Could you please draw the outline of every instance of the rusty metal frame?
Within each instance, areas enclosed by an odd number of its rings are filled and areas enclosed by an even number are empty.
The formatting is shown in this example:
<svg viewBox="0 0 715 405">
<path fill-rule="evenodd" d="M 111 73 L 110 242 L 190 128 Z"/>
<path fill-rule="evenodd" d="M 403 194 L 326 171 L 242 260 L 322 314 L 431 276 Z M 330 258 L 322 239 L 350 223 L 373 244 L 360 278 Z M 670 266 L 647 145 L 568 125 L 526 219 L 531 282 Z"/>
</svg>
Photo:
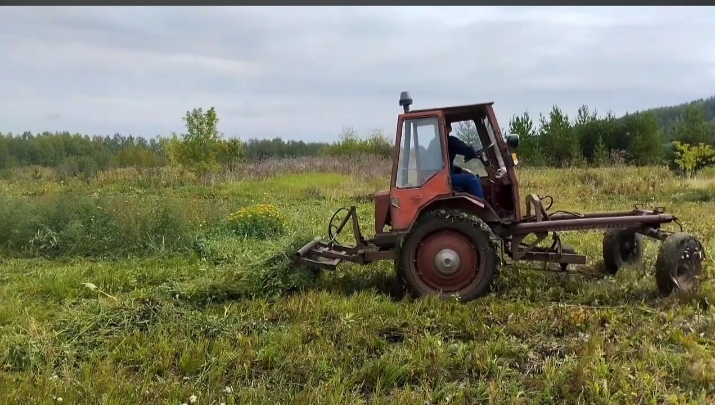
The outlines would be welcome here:
<svg viewBox="0 0 715 405">
<path fill-rule="evenodd" d="M 571 264 L 586 264 L 586 256 L 577 254 L 569 247 L 564 249 L 558 231 L 607 229 L 611 228 L 628 229 L 654 239 L 665 240 L 671 233 L 660 229 L 661 224 L 673 222 L 677 222 L 677 218 L 669 214 L 664 214 L 665 210 L 661 207 L 651 210 L 645 210 L 638 204 L 630 211 L 607 212 L 580 214 L 566 212 L 549 214 L 538 196 L 534 194 L 529 194 L 526 199 L 525 221 L 515 223 L 503 229 L 500 235 L 508 247 L 505 249 L 510 257 L 516 261 L 538 261 L 558 263 L 562 265 Z M 548 236 L 552 232 L 553 244 L 547 248 L 537 246 Z M 530 235 L 536 236 L 536 240 L 528 244 L 523 242 L 525 238 Z"/>
<path fill-rule="evenodd" d="M 392 247 L 386 248 L 375 245 L 371 240 L 366 240 L 362 235 L 357 213 L 356 206 L 351 206 L 348 210 L 348 214 L 337 227 L 332 240 L 326 242 L 318 237 L 297 251 L 294 258 L 295 262 L 302 263 L 314 268 L 329 270 L 334 270 L 340 263 L 345 261 L 360 264 L 366 264 L 380 260 L 388 260 L 393 258 Z M 351 219 L 355 240 L 355 246 L 344 246 L 336 242 L 335 238 L 340 234 Z M 342 208 L 335 212 L 334 217 L 339 212 L 345 208 Z"/>
<path fill-rule="evenodd" d="M 366 243 L 362 235 L 359 223 L 355 206 L 351 206 L 348 211 L 348 215 L 343 219 L 333 235 L 333 239 L 329 241 L 329 243 L 337 245 L 334 239 L 339 235 L 347 224 L 347 222 L 352 218 L 352 225 L 355 238 L 356 247 L 361 247 Z M 333 219 L 340 212 L 346 208 L 342 208 L 333 213 Z M 332 218 L 329 226 L 332 230 Z"/>
</svg>

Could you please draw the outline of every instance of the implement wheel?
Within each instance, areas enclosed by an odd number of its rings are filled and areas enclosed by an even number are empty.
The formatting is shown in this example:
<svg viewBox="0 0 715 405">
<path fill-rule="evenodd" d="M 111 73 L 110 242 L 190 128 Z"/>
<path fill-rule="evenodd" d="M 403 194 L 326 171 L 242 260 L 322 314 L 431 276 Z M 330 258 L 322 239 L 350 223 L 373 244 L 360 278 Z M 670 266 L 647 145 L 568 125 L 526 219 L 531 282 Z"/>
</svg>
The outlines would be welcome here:
<svg viewBox="0 0 715 405">
<path fill-rule="evenodd" d="M 698 283 L 697 277 L 702 273 L 702 263 L 705 258 L 705 252 L 702 245 L 696 238 L 689 234 L 680 232 L 670 235 L 661 245 L 655 265 L 656 277 L 656 282 L 659 290 L 662 295 L 668 295 L 676 291 L 688 292 L 696 288 Z"/>
<path fill-rule="evenodd" d="M 643 244 L 642 235 L 632 231 L 619 229 L 620 230 L 610 230 L 605 233 L 603 240 L 603 257 L 604 265 L 609 274 L 615 275 L 624 265 L 636 265 L 641 263 L 643 259 Z"/>
<path fill-rule="evenodd" d="M 416 297 L 434 295 L 444 299 L 454 298 L 455 293 L 463 303 L 487 294 L 497 272 L 497 254 L 491 240 L 491 230 L 478 218 L 464 214 L 458 215 L 449 215 L 442 211 L 434 211 L 422 217 L 405 238 L 399 251 L 398 268 L 403 278 Z"/>
</svg>

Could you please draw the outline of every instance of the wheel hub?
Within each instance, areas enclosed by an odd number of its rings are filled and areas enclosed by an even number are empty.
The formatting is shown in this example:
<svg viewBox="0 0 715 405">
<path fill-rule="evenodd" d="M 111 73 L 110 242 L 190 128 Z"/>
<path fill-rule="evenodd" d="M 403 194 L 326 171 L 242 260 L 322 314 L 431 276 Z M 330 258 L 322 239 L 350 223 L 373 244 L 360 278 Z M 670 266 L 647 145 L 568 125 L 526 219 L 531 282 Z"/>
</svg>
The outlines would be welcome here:
<svg viewBox="0 0 715 405">
<path fill-rule="evenodd" d="M 418 278 L 417 282 L 434 293 L 451 294 L 455 293 L 464 294 L 480 282 L 483 273 L 479 271 L 480 261 L 480 256 L 477 249 L 468 236 L 456 230 L 448 229 L 435 232 L 425 237 L 412 253 L 412 266 Z"/>
<path fill-rule="evenodd" d="M 459 270 L 461 262 L 460 258 L 457 252 L 448 248 L 440 250 L 435 257 L 435 266 L 440 273 L 447 275 L 453 274 Z"/>
<path fill-rule="evenodd" d="M 633 256 L 637 254 L 638 246 L 638 241 L 636 238 L 636 233 L 624 238 L 621 247 L 621 254 L 624 259 L 629 259 Z"/>
<path fill-rule="evenodd" d="M 686 281 L 686 279 L 691 278 L 700 274 L 702 270 L 702 261 L 703 257 L 702 252 L 698 247 L 689 246 L 684 249 L 677 266 L 676 274 L 676 278 L 679 283 Z"/>
</svg>

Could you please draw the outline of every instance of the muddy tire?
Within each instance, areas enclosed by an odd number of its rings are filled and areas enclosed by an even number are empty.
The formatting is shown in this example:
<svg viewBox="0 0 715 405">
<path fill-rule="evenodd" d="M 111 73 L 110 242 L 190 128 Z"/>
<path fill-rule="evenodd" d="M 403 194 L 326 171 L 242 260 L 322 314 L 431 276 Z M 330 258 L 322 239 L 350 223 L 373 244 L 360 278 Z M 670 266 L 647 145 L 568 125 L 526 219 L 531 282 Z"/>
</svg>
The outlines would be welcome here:
<svg viewBox="0 0 715 405">
<path fill-rule="evenodd" d="M 395 259 L 393 262 L 394 266 L 393 267 L 394 271 L 393 276 L 389 279 L 387 287 L 387 291 L 389 296 L 394 300 L 398 301 L 403 299 L 408 292 L 409 288 L 402 277 L 398 264 L 397 258 L 399 257 L 401 249 L 401 244 L 399 240 L 393 252 Z"/>
<path fill-rule="evenodd" d="M 394 300 L 398 301 L 402 300 L 405 296 L 407 291 L 407 287 L 405 283 L 401 278 L 397 277 L 391 277 L 388 283 L 387 290 L 389 296 Z"/>
<path fill-rule="evenodd" d="M 604 267 L 608 273 L 614 275 L 625 265 L 637 265 L 643 262 L 643 242 L 642 235 L 628 230 L 619 229 L 617 230 L 608 230 L 604 235 L 602 247 Z"/>
<path fill-rule="evenodd" d="M 467 302 L 483 296 L 489 292 L 498 272 L 498 259 L 494 236 L 490 228 L 477 217 L 454 211 L 440 210 L 424 214 L 405 237 L 398 251 L 396 268 L 416 299 L 430 294 L 445 299 L 453 299 L 456 294 L 461 302 Z"/>
<path fill-rule="evenodd" d="M 659 290 L 662 295 L 668 295 L 677 291 L 687 292 L 697 288 L 698 278 L 702 271 L 702 263 L 705 258 L 705 252 L 702 245 L 696 238 L 689 234 L 680 232 L 670 235 L 661 245 L 655 265 L 656 279 L 656 283 Z"/>
</svg>

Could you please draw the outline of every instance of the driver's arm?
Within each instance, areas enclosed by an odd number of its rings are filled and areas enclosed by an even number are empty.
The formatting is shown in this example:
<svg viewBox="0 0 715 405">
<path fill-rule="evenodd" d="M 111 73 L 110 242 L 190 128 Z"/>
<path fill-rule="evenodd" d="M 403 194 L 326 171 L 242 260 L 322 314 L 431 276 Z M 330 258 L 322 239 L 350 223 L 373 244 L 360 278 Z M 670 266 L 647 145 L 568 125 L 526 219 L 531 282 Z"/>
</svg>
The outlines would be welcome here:
<svg viewBox="0 0 715 405">
<path fill-rule="evenodd" d="M 450 135 L 448 138 L 448 148 L 455 154 L 464 156 L 467 159 L 472 159 L 476 157 L 476 151 L 471 147 L 458 138 L 454 136 Z"/>
</svg>

